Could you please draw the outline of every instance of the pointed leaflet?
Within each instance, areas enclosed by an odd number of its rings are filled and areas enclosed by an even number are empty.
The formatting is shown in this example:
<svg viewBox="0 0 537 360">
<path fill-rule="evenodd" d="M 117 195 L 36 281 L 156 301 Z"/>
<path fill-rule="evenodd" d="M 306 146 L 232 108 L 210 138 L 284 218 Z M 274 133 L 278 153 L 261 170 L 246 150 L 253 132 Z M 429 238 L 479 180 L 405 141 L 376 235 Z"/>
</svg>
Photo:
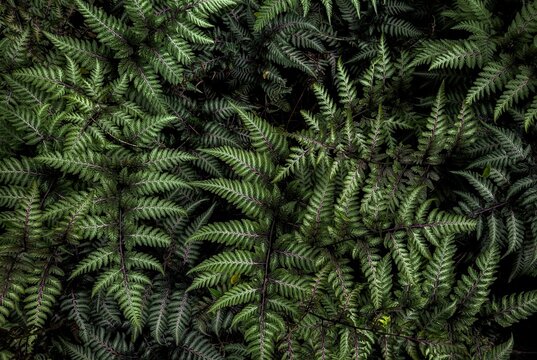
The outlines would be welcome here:
<svg viewBox="0 0 537 360">
<path fill-rule="evenodd" d="M 214 312 L 225 307 L 236 306 L 234 305 L 245 304 L 259 301 L 259 289 L 253 287 L 248 283 L 242 283 L 235 286 L 229 290 L 224 293 L 213 305 L 209 311 Z"/>
<path fill-rule="evenodd" d="M 151 169 L 159 170 L 160 171 L 173 169 L 176 166 L 182 163 L 187 161 L 196 159 L 195 157 L 188 153 L 173 149 L 159 148 L 155 148 L 150 152 L 143 155 L 141 164 Z"/>
<path fill-rule="evenodd" d="M 504 62 L 490 62 L 480 73 L 469 91 L 465 100 L 467 104 L 472 104 L 486 96 L 494 93 L 503 87 L 511 72 L 510 64 Z"/>
<path fill-rule="evenodd" d="M 343 62 L 340 57 L 337 63 L 337 72 L 338 90 L 338 94 L 340 98 L 340 102 L 344 105 L 349 106 L 353 105 L 356 100 L 357 94 L 356 89 L 343 65 Z"/>
<path fill-rule="evenodd" d="M 156 197 L 139 197 L 125 196 L 125 202 L 131 206 L 131 207 L 127 215 L 132 216 L 136 219 L 161 219 L 162 217 L 175 216 L 187 216 L 186 210 L 176 205 L 174 202 Z"/>
<path fill-rule="evenodd" d="M 85 153 L 58 153 L 60 152 L 46 153 L 36 158 L 36 160 L 47 165 L 60 170 L 64 172 L 78 175 L 82 180 L 93 181 L 104 180 L 104 174 L 109 170 L 102 164 L 106 161 L 103 155 L 88 151 Z"/>
<path fill-rule="evenodd" d="M 181 340 L 182 345 L 180 349 L 181 349 L 181 355 L 180 359 L 189 359 L 212 360 L 225 360 L 222 356 L 218 351 L 215 346 L 210 340 L 211 338 L 206 335 L 199 332 L 191 328 Z"/>
<path fill-rule="evenodd" d="M 168 306 L 170 294 L 170 289 L 163 283 L 157 283 L 160 289 L 152 295 L 148 308 L 148 322 L 153 338 L 158 344 L 165 344 L 165 339 L 167 327 Z"/>
<path fill-rule="evenodd" d="M 519 72 L 516 77 L 507 83 L 505 87 L 505 90 L 499 99 L 494 110 L 494 120 L 496 120 L 507 110 L 520 101 L 528 97 L 530 93 L 535 89 L 535 81 L 532 76 L 532 69 L 525 67 L 521 67 Z"/>
</svg>

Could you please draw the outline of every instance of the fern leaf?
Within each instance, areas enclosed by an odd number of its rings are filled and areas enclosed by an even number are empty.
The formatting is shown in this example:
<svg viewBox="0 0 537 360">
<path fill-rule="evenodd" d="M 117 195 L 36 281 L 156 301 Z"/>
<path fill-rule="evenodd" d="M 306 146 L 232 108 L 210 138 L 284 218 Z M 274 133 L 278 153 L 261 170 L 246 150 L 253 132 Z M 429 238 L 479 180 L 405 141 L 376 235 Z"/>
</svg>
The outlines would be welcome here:
<svg viewBox="0 0 537 360">
<path fill-rule="evenodd" d="M 349 76 L 343 65 L 342 59 L 339 59 L 337 65 L 337 71 L 338 89 L 340 101 L 343 105 L 349 106 L 353 105 L 356 100 L 357 96 L 357 92 L 349 77 Z"/>
<path fill-rule="evenodd" d="M 290 0 L 265 0 L 256 14 L 254 29 L 256 31 L 260 31 L 270 23 L 274 19 L 280 14 L 289 10 L 295 4 Z"/>
<path fill-rule="evenodd" d="M 171 295 L 168 307 L 169 311 L 168 323 L 168 327 L 174 340 L 176 345 L 181 344 L 191 317 L 191 301 L 189 292 L 177 291 Z"/>
<path fill-rule="evenodd" d="M 471 268 L 468 269 L 468 275 L 463 275 L 462 279 L 458 281 L 454 290 L 453 299 L 458 301 L 462 309 L 460 311 L 466 316 L 474 316 L 479 311 L 481 306 L 487 299 L 491 284 L 494 280 L 495 273 L 499 259 L 499 252 L 497 247 L 493 243 L 476 260 L 478 271 Z"/>
<path fill-rule="evenodd" d="M 510 338 L 507 342 L 498 345 L 485 352 L 483 356 L 483 360 L 508 360 L 511 358 L 511 354 L 513 349 L 514 340 L 512 334 Z"/>
<path fill-rule="evenodd" d="M 444 68 L 454 68 L 461 69 L 465 66 L 472 68 L 476 67 L 481 67 L 484 61 L 483 50 L 479 43 L 468 41 L 460 41 L 462 42 L 452 43 L 452 46 L 447 48 L 448 50 L 436 57 L 431 63 L 429 70 Z"/>
<path fill-rule="evenodd" d="M 529 68 L 521 67 L 519 72 L 516 77 L 507 83 L 505 87 L 505 90 L 499 99 L 494 110 L 494 119 L 496 120 L 507 110 L 515 104 L 529 96 L 530 92 L 534 90 L 535 86 L 534 82 L 532 78 L 531 71 Z"/>
<path fill-rule="evenodd" d="M 506 222 L 508 233 L 507 240 L 507 250 L 504 256 L 506 256 L 511 253 L 519 250 L 522 246 L 524 239 L 524 232 L 525 234 L 524 224 L 518 217 L 512 209 L 508 214 L 506 218 Z"/>
<path fill-rule="evenodd" d="M 529 129 L 534 123 L 537 118 L 537 96 L 535 96 L 532 102 L 526 111 L 524 118 L 524 127 L 526 131 L 526 133 Z"/>
<path fill-rule="evenodd" d="M 190 183 L 192 185 L 214 193 L 224 198 L 236 206 L 247 215 L 255 218 L 264 216 L 270 213 L 271 206 L 275 201 L 272 193 L 262 186 L 256 183 L 251 182 L 222 179 L 215 179 L 211 180 L 201 181 Z"/>
<path fill-rule="evenodd" d="M 165 170 L 169 170 L 180 164 L 190 160 L 195 160 L 195 157 L 187 153 L 178 150 L 168 149 L 163 149 L 155 148 L 151 152 L 144 154 L 143 160 L 143 164 L 149 168 L 161 171 Z"/>
<path fill-rule="evenodd" d="M 291 147 L 290 152 L 291 152 L 286 162 L 285 166 L 280 167 L 277 171 L 277 173 L 273 181 L 275 183 L 280 181 L 284 179 L 290 175 L 299 171 L 305 164 L 310 153 L 310 149 L 304 149 L 297 147 Z"/>
<path fill-rule="evenodd" d="M 287 141 L 284 136 L 266 121 L 250 113 L 246 113 L 241 109 L 232 104 L 231 104 L 239 116 L 247 130 L 249 131 L 253 147 L 260 152 L 267 152 L 278 157 L 285 157 L 288 151 L 288 146 Z"/>
<path fill-rule="evenodd" d="M 442 300 L 450 293 L 454 280 L 454 258 L 456 248 L 454 245 L 453 237 L 446 237 L 441 243 L 434 253 L 432 258 L 427 265 L 424 271 L 424 282 L 423 286 L 425 294 L 427 294 L 430 300 L 435 301 Z"/>
<path fill-rule="evenodd" d="M 214 360 L 225 360 L 216 349 L 214 345 L 210 342 L 207 337 L 196 331 L 190 330 L 185 336 L 182 342 L 182 356 L 187 359 Z"/>
<path fill-rule="evenodd" d="M 130 51 L 128 44 L 129 29 L 121 21 L 107 14 L 102 10 L 86 3 L 81 0 L 75 0 L 76 3 L 79 10 L 86 20 L 89 27 L 97 34 L 97 38 L 104 44 L 117 51 L 116 57 L 120 58 L 128 56 Z"/>
<path fill-rule="evenodd" d="M 64 172 L 78 175 L 83 179 L 89 181 L 96 181 L 104 179 L 103 173 L 107 173 L 107 169 L 102 164 L 104 161 L 101 155 L 91 152 L 87 152 L 86 154 L 62 153 L 64 154 L 56 153 L 51 153 L 40 156 L 36 158 L 37 161 L 58 169 Z"/>
<path fill-rule="evenodd" d="M 511 73 L 511 69 L 508 63 L 502 62 L 491 62 L 483 68 L 471 89 L 469 90 L 465 100 L 467 104 L 472 104 L 486 96 L 494 93 L 498 90 L 503 88 Z"/>
<path fill-rule="evenodd" d="M 185 24 L 181 22 L 177 22 L 177 33 L 181 35 L 185 39 L 190 41 L 193 43 L 209 45 L 214 43 L 214 40 L 210 38 L 198 29 L 192 26 Z"/>
<path fill-rule="evenodd" d="M 225 307 L 235 306 L 241 304 L 251 303 L 259 299 L 259 289 L 253 287 L 247 283 L 243 283 L 237 285 L 229 290 L 225 293 L 214 303 L 210 309 L 211 312 L 214 312 Z"/>
<path fill-rule="evenodd" d="M 513 294 L 505 296 L 498 300 L 493 301 L 487 309 L 487 313 L 494 318 L 497 323 L 504 327 L 508 327 L 530 317 L 537 312 L 537 291 L 532 291 L 528 292 L 524 292 L 517 294 Z"/>
<path fill-rule="evenodd" d="M 193 60 L 194 54 L 190 46 L 185 40 L 178 36 L 167 35 L 168 42 L 166 43 L 167 49 L 175 58 L 178 62 L 184 65 L 190 64 Z"/>
<path fill-rule="evenodd" d="M 0 181 L 4 184 L 8 184 L 24 186 L 28 185 L 42 174 L 36 170 L 34 159 L 23 157 L 19 159 L 13 158 L 6 158 L 0 162 Z"/>
<path fill-rule="evenodd" d="M 170 291 L 167 287 L 161 290 L 163 291 L 155 292 L 152 297 L 148 309 L 148 324 L 151 330 L 152 335 L 154 340 L 159 344 L 164 344 L 167 328 L 168 302 L 169 304 Z"/>
<path fill-rule="evenodd" d="M 131 208 L 129 214 L 138 219 L 158 219 L 170 216 L 187 216 L 186 211 L 182 208 L 179 207 L 171 201 L 162 199 L 155 197 L 141 197 L 137 198 L 129 198 L 125 200 L 130 204 Z"/>
<path fill-rule="evenodd" d="M 247 181 L 252 181 L 258 179 L 262 180 L 268 183 L 272 180 L 275 169 L 271 160 L 267 153 L 263 153 L 246 151 L 232 147 L 227 146 L 218 148 L 201 150 L 206 153 L 210 154 L 224 161 L 232 167 L 236 174 L 242 177 Z"/>
<path fill-rule="evenodd" d="M 222 252 L 204 261 L 188 272 L 188 273 L 205 272 L 215 272 L 233 274 L 241 274 L 250 273 L 256 265 L 260 265 L 263 263 L 256 261 L 255 254 L 249 251 L 234 250 L 230 252 Z"/>
<path fill-rule="evenodd" d="M 166 173 L 149 171 L 143 171 L 133 174 L 130 178 L 134 192 L 141 195 L 152 195 L 156 193 L 170 192 L 176 189 L 191 189 L 190 185 L 178 176 Z"/>
<path fill-rule="evenodd" d="M 110 250 L 102 249 L 97 249 L 77 265 L 71 274 L 70 279 L 74 278 L 86 273 L 95 271 L 103 267 L 107 267 L 110 263 L 114 257 L 114 252 Z"/>
<path fill-rule="evenodd" d="M 487 202 L 493 203 L 496 201 L 494 185 L 488 180 L 483 178 L 480 178 L 478 174 L 468 171 L 457 171 L 452 173 L 462 176 L 467 179 L 470 183 L 479 193 Z"/>
<path fill-rule="evenodd" d="M 248 250 L 252 248 L 255 244 L 263 241 L 267 236 L 262 232 L 258 223 L 250 220 L 243 219 L 241 220 L 235 220 L 222 223 L 213 223 L 205 226 L 193 234 L 187 241 L 194 241 L 205 240 L 224 244 L 232 246 L 235 248 Z"/>
</svg>

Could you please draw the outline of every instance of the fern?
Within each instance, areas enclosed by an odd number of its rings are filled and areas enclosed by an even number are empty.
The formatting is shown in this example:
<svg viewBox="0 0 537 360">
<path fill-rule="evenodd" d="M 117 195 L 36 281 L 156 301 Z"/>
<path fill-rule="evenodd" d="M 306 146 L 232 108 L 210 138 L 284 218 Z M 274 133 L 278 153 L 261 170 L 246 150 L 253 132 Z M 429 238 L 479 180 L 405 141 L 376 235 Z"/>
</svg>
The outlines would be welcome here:
<svg viewBox="0 0 537 360">
<path fill-rule="evenodd" d="M 505 359 L 520 351 L 520 330 L 537 311 L 532 279 L 537 273 L 537 198 L 533 136 L 535 119 L 535 45 L 537 9 L 534 1 L 504 3 L 497 1 L 459 0 L 449 4 L 401 0 L 351 0 L 238 2 L 234 0 L 183 1 L 161 0 L 90 1 L 20 0 L 0 4 L 0 217 L 0 359 L 110 359 L 114 358 L 173 359 Z"/>
</svg>

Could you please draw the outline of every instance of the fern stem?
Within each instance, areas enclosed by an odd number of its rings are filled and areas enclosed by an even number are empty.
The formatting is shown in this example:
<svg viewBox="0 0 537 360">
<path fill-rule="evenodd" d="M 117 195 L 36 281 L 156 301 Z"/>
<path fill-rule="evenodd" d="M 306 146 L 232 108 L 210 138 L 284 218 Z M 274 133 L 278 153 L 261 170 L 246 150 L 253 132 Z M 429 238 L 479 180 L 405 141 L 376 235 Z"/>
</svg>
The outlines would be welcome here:
<svg viewBox="0 0 537 360">
<path fill-rule="evenodd" d="M 480 209 L 473 212 L 469 215 L 470 217 L 475 218 L 484 213 L 486 213 L 494 210 L 501 207 L 502 207 L 509 203 L 507 201 L 503 201 L 505 202 L 497 203 L 489 207 Z"/>
</svg>

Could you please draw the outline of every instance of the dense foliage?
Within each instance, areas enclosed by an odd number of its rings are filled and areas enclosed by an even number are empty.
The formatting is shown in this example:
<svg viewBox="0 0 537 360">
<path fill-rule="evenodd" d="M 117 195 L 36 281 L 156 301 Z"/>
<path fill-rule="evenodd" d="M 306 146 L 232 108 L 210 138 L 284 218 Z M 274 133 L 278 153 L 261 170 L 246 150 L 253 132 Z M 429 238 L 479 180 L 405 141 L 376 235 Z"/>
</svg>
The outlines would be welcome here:
<svg viewBox="0 0 537 360">
<path fill-rule="evenodd" d="M 537 132 L 537 1 L 511 0 L 320 0 L 5 0 L 0 8 L 0 359 L 507 359 L 522 354 L 513 325 L 528 323 L 537 309 Z"/>
</svg>

